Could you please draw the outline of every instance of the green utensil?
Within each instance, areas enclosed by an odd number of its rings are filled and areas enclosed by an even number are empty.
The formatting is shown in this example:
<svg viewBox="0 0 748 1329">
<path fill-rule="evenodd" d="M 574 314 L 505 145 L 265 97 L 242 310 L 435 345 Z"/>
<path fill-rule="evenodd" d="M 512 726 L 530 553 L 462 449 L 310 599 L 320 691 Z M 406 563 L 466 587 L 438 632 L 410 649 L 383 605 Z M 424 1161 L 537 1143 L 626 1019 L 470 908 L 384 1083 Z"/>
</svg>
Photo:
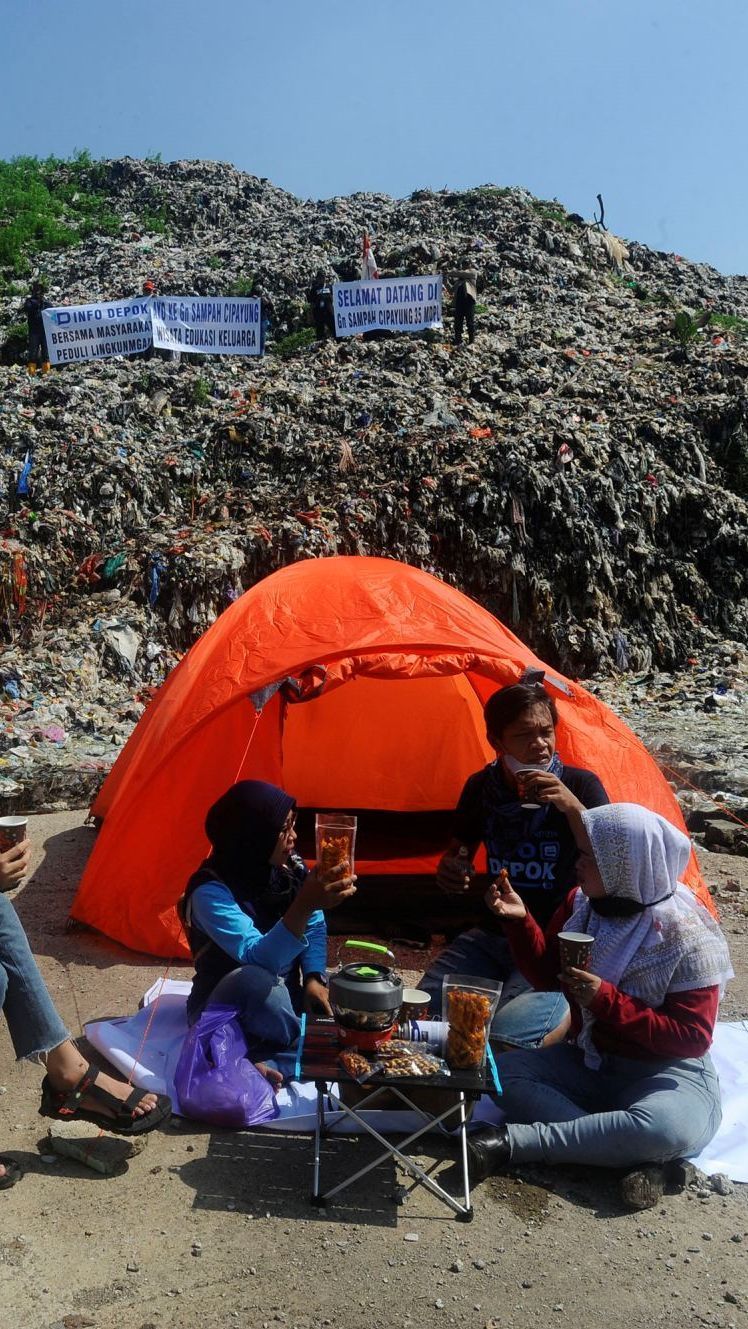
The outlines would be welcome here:
<svg viewBox="0 0 748 1329">
<path fill-rule="evenodd" d="M 392 951 L 380 944 L 349 939 L 343 944 L 343 948 L 359 948 L 365 950 L 374 952 L 388 956 L 393 963 L 395 964 L 396 958 Z"/>
</svg>

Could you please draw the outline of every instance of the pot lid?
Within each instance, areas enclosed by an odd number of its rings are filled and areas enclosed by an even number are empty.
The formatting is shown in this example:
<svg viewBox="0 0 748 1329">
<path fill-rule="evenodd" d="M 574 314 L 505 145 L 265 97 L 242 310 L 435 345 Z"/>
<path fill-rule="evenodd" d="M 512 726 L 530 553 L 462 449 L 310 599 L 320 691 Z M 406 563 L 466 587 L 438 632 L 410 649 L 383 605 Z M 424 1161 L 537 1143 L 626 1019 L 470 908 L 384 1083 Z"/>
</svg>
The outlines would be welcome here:
<svg viewBox="0 0 748 1329">
<path fill-rule="evenodd" d="M 330 976 L 329 987 L 333 1010 L 337 1006 L 371 1012 L 397 1009 L 402 1003 L 402 979 L 388 967 L 364 961 L 357 961 L 345 965 Z"/>
<path fill-rule="evenodd" d="M 350 978 L 364 982 L 372 982 L 380 979 L 389 980 L 393 978 L 392 971 L 388 966 L 371 964 L 366 962 L 353 962 L 343 966 L 341 972 Z"/>
</svg>

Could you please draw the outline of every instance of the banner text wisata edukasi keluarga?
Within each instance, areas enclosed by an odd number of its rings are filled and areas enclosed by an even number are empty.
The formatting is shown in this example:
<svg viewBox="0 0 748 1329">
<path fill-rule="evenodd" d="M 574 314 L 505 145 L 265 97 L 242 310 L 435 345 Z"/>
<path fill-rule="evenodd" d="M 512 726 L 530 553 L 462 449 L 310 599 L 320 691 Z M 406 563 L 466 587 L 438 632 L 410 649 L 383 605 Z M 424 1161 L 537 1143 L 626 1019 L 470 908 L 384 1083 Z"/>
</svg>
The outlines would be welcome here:
<svg viewBox="0 0 748 1329">
<path fill-rule="evenodd" d="M 204 297 L 164 296 L 154 298 L 104 302 L 86 305 L 57 307 L 45 310 L 43 315 L 50 362 L 58 364 L 115 356 L 125 356 L 145 351 L 151 346 L 194 353 L 260 355 L 261 303 L 259 299 L 212 296 Z"/>
</svg>

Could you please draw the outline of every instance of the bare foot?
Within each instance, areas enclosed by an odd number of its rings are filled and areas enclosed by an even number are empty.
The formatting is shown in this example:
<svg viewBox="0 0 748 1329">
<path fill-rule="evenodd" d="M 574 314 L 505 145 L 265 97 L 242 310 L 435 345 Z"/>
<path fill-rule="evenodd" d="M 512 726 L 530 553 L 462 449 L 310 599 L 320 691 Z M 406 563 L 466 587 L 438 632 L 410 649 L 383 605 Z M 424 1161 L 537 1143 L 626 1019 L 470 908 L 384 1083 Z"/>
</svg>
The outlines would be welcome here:
<svg viewBox="0 0 748 1329">
<path fill-rule="evenodd" d="M 47 1054 L 47 1070 L 48 1078 L 54 1090 L 67 1094 L 73 1091 L 90 1066 L 71 1041 L 67 1041 Z M 124 1103 L 132 1091 L 132 1085 L 99 1071 L 96 1084 Z M 157 1104 L 157 1096 L 151 1092 L 144 1096 L 133 1110 L 133 1116 L 138 1117 L 148 1114 Z M 115 1113 L 93 1098 L 84 1097 L 81 1101 L 80 1107 L 114 1117 Z"/>
<path fill-rule="evenodd" d="M 255 1063 L 257 1070 L 266 1078 L 274 1093 L 278 1092 L 282 1086 L 283 1080 L 282 1074 L 279 1070 L 269 1067 L 263 1062 Z"/>
</svg>

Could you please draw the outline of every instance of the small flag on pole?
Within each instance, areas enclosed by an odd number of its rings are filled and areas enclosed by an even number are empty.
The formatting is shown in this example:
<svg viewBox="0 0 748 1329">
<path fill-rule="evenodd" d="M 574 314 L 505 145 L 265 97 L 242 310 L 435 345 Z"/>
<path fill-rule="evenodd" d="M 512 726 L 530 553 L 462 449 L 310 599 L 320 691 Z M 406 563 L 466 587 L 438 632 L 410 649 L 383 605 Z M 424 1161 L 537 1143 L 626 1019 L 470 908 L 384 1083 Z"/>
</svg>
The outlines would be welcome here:
<svg viewBox="0 0 748 1329">
<path fill-rule="evenodd" d="M 376 278 L 379 276 L 376 259 L 368 232 L 364 232 L 363 237 L 362 259 L 360 272 L 361 280 L 368 280 Z"/>
</svg>

